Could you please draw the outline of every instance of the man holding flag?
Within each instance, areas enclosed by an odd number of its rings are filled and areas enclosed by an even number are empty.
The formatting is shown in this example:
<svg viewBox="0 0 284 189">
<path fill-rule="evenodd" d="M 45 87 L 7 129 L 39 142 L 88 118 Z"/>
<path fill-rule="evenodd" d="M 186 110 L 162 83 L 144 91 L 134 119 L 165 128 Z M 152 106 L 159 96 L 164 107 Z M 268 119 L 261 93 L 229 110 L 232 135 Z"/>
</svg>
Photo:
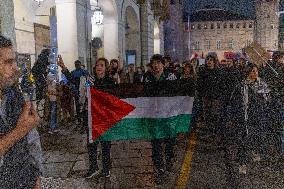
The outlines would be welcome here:
<svg viewBox="0 0 284 189">
<path fill-rule="evenodd" d="M 158 174 L 157 181 L 159 182 L 162 177 L 164 176 L 165 170 L 165 166 L 163 158 L 162 145 L 163 141 L 165 143 L 166 165 L 166 171 L 170 171 L 173 165 L 174 152 L 175 138 L 167 138 L 163 139 L 153 139 L 151 140 L 152 146 L 152 157 L 154 165 L 157 170 Z M 172 73 L 165 73 L 164 70 L 164 60 L 162 56 L 163 55 L 156 54 L 151 57 L 150 64 L 152 68 L 153 71 L 151 75 L 149 75 L 145 78 L 145 82 L 147 83 L 152 82 L 156 82 L 168 80 L 177 80 L 176 76 Z M 163 124 L 162 121 L 161 124 Z"/>
</svg>

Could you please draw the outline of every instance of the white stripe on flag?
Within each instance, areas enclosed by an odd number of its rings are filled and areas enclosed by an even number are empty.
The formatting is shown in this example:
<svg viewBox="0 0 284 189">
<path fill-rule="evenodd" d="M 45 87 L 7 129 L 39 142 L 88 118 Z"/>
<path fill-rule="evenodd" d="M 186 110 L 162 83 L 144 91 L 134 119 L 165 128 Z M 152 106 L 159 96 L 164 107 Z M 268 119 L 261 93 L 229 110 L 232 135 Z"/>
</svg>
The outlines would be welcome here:
<svg viewBox="0 0 284 189">
<path fill-rule="evenodd" d="M 137 108 L 133 111 L 127 116 L 124 118 L 167 118 L 183 114 L 192 114 L 192 109 L 193 105 L 194 97 L 184 96 L 176 96 L 172 97 L 143 97 L 133 98 L 121 99 Z"/>
</svg>

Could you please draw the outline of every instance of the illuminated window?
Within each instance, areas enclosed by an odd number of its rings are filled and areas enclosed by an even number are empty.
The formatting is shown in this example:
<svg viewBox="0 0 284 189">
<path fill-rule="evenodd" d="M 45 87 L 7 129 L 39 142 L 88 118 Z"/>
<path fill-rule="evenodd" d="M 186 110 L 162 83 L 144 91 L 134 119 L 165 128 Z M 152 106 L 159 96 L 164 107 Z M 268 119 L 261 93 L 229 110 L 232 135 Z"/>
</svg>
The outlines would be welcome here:
<svg viewBox="0 0 284 189">
<path fill-rule="evenodd" d="M 219 39 L 216 43 L 217 49 L 221 49 L 221 41 Z"/>
<path fill-rule="evenodd" d="M 208 50 L 212 47 L 211 46 L 210 40 L 206 40 L 205 43 L 205 49 L 209 49 Z"/>
<path fill-rule="evenodd" d="M 228 45 L 229 50 L 230 49 L 233 49 L 233 40 L 231 40 Z"/>
<path fill-rule="evenodd" d="M 195 43 L 195 50 L 200 50 L 200 43 L 201 42 L 197 41 Z"/>
<path fill-rule="evenodd" d="M 253 23 L 251 21 L 249 24 L 249 28 L 253 28 Z"/>
<path fill-rule="evenodd" d="M 204 24 L 204 29 L 207 29 L 207 24 Z"/>
<path fill-rule="evenodd" d="M 221 27 L 220 23 L 217 23 L 217 29 L 220 29 Z"/>
</svg>

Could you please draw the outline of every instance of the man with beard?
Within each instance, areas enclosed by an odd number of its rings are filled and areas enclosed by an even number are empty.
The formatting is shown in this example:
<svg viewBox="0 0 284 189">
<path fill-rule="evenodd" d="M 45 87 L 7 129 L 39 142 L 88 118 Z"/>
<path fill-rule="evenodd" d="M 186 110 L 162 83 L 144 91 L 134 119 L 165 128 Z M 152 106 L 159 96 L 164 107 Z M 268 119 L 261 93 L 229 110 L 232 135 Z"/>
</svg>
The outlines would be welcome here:
<svg viewBox="0 0 284 189">
<path fill-rule="evenodd" d="M 15 189 L 30 188 L 40 188 L 40 182 L 39 178 L 40 172 L 38 167 L 33 162 L 32 156 L 29 153 L 27 135 L 31 130 L 39 125 L 39 118 L 34 108 L 31 103 L 25 103 L 22 95 L 15 86 L 18 79 L 19 71 L 16 62 L 16 57 L 11 41 L 0 35 L 0 179 L 1 177 L 0 186 L 1 189 L 11 188 Z"/>
</svg>

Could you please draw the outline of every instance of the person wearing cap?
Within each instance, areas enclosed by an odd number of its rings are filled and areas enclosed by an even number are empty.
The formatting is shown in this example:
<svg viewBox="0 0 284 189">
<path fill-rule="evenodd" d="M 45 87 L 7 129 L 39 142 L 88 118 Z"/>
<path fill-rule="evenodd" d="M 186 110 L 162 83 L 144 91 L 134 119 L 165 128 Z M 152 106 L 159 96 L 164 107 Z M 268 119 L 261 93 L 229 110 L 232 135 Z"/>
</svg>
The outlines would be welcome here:
<svg viewBox="0 0 284 189">
<path fill-rule="evenodd" d="M 153 162 L 158 174 L 157 180 L 155 180 L 159 183 L 163 177 L 165 173 L 165 168 L 169 171 L 170 171 L 173 165 L 174 151 L 175 138 L 168 138 L 164 139 L 154 139 L 151 141 L 152 145 L 152 158 Z M 146 83 L 169 80 L 175 80 L 177 79 L 175 75 L 171 73 L 167 74 L 164 71 L 164 60 L 162 56 L 163 55 L 156 54 L 151 57 L 150 64 L 152 68 L 152 72 L 145 77 L 145 83 Z M 163 141 L 165 143 L 166 165 L 167 166 L 165 166 L 162 149 L 162 145 Z"/>
<path fill-rule="evenodd" d="M 273 123 L 272 127 L 274 127 L 278 124 L 282 125 L 281 126 L 282 131 L 281 136 L 281 151 L 280 149 L 281 156 L 284 156 L 284 130 L 283 132 L 284 124 L 284 52 L 280 51 L 275 51 L 272 56 L 272 62 L 266 64 L 263 75 L 268 85 L 271 90 L 272 104 L 272 111 L 271 109 L 272 116 L 272 120 L 271 120 Z"/>
</svg>

